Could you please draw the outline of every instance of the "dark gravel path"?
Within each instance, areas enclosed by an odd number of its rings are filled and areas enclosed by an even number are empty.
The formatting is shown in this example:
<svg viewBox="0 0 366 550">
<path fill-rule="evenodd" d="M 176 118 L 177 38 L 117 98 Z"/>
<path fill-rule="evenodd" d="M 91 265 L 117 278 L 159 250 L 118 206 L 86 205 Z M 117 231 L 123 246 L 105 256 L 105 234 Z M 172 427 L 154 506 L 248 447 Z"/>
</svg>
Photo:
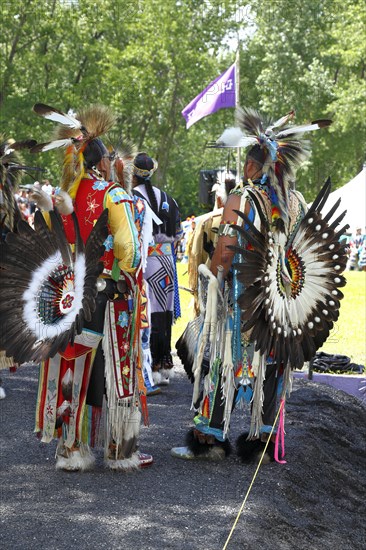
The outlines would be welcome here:
<svg viewBox="0 0 366 550">
<path fill-rule="evenodd" d="M 32 432 L 37 384 L 37 367 L 25 367 L 12 374 L 2 374 L 8 397 L 0 402 L 1 450 L 1 520 L 0 547 L 7 550 L 75 549 L 145 549 L 221 550 L 245 495 L 255 470 L 254 465 L 244 467 L 234 455 L 220 463 L 186 462 L 170 457 L 170 447 L 182 444 L 192 416 L 190 411 L 191 387 L 180 367 L 176 367 L 176 377 L 171 385 L 163 389 L 163 394 L 149 398 L 150 427 L 141 429 L 141 450 L 154 454 L 155 463 L 150 469 L 128 474 L 104 470 L 100 451 L 95 470 L 84 474 L 56 472 L 54 468 L 55 445 L 40 444 Z M 287 465 L 262 465 L 228 548 L 266 550 L 360 550 L 366 548 L 365 530 L 366 408 L 361 402 L 343 392 L 298 379 L 287 407 L 286 439 Z M 233 415 L 232 430 L 233 441 L 244 430 L 243 415 L 238 411 Z"/>
</svg>

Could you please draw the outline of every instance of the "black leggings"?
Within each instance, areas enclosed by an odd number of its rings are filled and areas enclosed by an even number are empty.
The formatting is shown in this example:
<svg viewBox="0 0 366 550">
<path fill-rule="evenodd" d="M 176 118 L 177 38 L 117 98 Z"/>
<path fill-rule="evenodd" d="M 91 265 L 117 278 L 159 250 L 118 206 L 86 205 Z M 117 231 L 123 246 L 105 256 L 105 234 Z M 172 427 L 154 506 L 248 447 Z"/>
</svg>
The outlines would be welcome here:
<svg viewBox="0 0 366 550">
<path fill-rule="evenodd" d="M 153 362 L 153 367 L 158 364 L 163 368 L 172 368 L 171 347 L 171 334 L 173 319 L 173 312 L 168 311 L 166 312 L 151 313 L 150 351 L 151 351 Z"/>
</svg>

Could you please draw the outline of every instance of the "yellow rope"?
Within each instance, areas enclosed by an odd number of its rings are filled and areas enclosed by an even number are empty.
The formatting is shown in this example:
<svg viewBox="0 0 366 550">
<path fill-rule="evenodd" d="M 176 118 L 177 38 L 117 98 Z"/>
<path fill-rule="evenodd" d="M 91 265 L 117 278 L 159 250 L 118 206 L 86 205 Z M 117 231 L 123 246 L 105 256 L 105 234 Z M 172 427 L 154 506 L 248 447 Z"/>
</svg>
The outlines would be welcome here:
<svg viewBox="0 0 366 550">
<path fill-rule="evenodd" d="M 226 550 L 229 542 L 235 529 L 241 514 L 243 510 L 250 492 L 254 483 L 255 479 L 257 475 L 262 462 L 270 440 L 272 435 L 283 405 L 285 402 L 281 401 L 277 414 L 270 433 L 265 446 L 259 462 L 243 502 L 240 508 L 231 530 L 228 537 L 222 550 Z"/>
</svg>

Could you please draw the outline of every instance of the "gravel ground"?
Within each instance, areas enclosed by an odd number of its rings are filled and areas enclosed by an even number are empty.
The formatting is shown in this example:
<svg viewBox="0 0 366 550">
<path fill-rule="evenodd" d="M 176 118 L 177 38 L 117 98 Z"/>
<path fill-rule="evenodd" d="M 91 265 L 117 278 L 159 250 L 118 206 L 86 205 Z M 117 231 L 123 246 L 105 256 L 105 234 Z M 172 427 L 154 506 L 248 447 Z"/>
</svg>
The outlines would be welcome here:
<svg viewBox="0 0 366 550">
<path fill-rule="evenodd" d="M 210 550 L 222 549 L 255 472 L 255 465 L 243 466 L 234 454 L 220 463 L 187 462 L 170 457 L 170 448 L 183 443 L 192 415 L 190 411 L 191 386 L 180 366 L 175 366 L 176 378 L 160 395 L 149 398 L 150 427 L 141 429 L 141 450 L 153 454 L 155 462 L 151 468 L 129 474 L 104 470 L 102 453 L 98 451 L 96 468 L 90 473 L 57 472 L 54 467 L 55 444 L 42 445 L 32 433 L 38 372 L 37 367 L 23 367 L 14 374 L 1 373 L 8 397 L 0 402 L 1 448 L 1 521 L 0 544 L 2 549 L 82 549 L 155 550 L 159 549 Z M 362 550 L 366 548 L 365 525 L 366 407 L 361 401 L 333 388 L 303 380 L 295 380 L 293 394 L 287 404 L 286 439 L 287 465 L 272 464 L 261 467 L 228 547 L 229 550 L 309 550 Z M 233 413 L 232 441 L 246 428 L 242 411 Z"/>
</svg>

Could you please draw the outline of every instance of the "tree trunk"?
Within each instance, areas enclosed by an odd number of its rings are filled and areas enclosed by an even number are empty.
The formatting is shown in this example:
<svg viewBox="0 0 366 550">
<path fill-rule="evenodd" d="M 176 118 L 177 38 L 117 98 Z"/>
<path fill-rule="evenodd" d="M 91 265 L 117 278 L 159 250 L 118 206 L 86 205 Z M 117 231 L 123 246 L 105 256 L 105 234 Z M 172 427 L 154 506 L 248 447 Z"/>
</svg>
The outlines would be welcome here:
<svg viewBox="0 0 366 550">
<path fill-rule="evenodd" d="M 157 172 L 157 180 L 159 183 L 164 185 L 166 181 L 166 175 L 168 168 L 170 154 L 173 144 L 174 137 L 177 129 L 177 115 L 176 110 L 179 100 L 178 96 L 179 82 L 179 78 L 177 74 L 175 74 L 175 82 L 172 97 L 168 118 L 167 123 L 167 132 L 162 134 L 162 140 L 160 144 L 158 156 L 159 164 L 159 169 Z"/>
<path fill-rule="evenodd" d="M 25 4 L 25 9 L 19 19 L 19 25 L 16 33 L 13 40 L 9 56 L 5 64 L 6 67 L 4 73 L 2 80 L 2 88 L 0 94 L 0 109 L 4 102 L 5 102 L 9 86 L 9 80 L 11 76 L 11 71 L 14 59 L 17 53 L 18 49 L 18 45 L 21 35 L 22 31 L 27 19 L 27 14 L 26 9 L 30 4 L 32 0 L 28 0 Z"/>
</svg>

